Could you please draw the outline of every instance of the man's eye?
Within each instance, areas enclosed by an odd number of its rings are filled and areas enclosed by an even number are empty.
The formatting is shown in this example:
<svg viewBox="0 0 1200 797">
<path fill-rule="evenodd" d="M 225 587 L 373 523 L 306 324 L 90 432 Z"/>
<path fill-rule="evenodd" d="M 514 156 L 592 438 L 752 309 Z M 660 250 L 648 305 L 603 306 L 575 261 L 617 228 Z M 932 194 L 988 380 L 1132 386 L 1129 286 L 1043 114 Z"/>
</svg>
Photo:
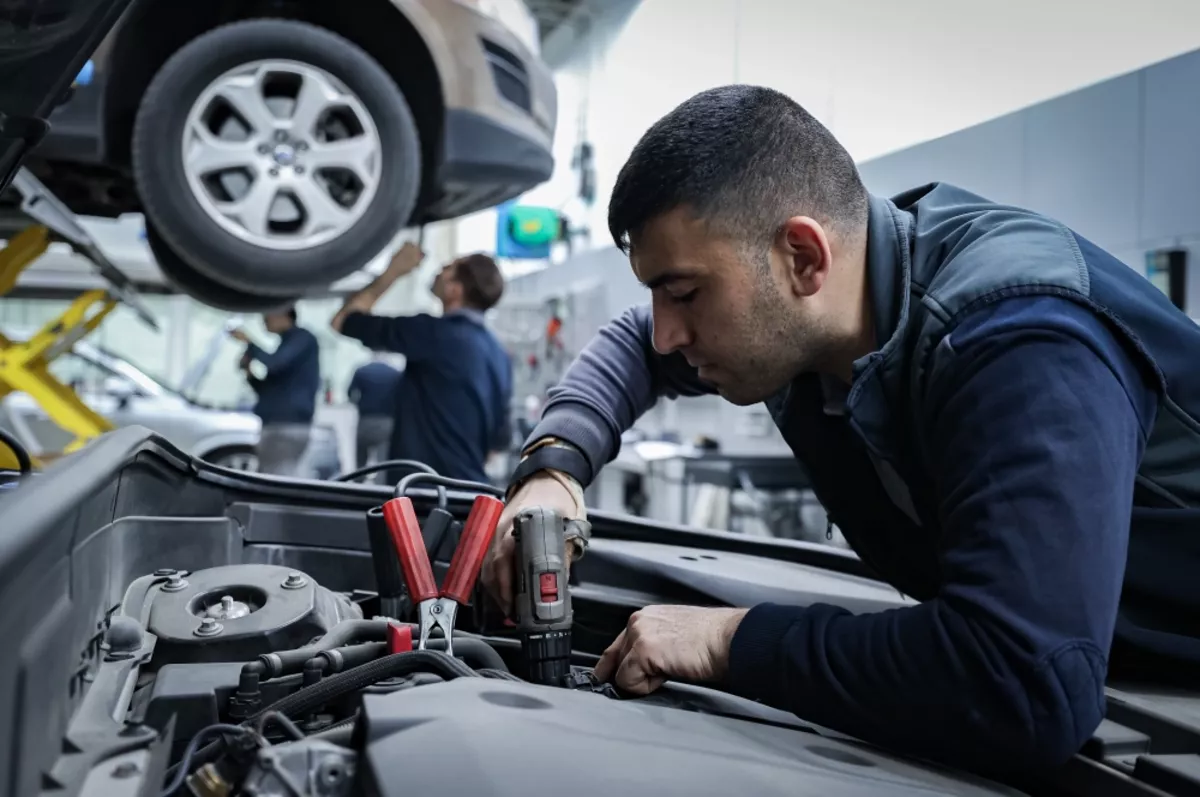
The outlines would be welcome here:
<svg viewBox="0 0 1200 797">
<path fill-rule="evenodd" d="M 671 294 L 670 298 L 672 302 L 680 304 L 687 304 L 693 301 L 697 294 L 697 290 L 694 289 L 684 294 L 678 295 Z"/>
</svg>

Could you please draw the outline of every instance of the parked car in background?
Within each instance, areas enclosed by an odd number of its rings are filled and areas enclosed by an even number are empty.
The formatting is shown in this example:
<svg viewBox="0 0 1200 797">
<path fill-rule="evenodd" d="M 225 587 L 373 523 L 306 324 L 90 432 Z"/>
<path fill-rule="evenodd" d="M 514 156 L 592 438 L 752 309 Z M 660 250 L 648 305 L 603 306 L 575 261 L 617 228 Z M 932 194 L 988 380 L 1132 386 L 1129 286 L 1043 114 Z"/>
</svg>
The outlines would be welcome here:
<svg viewBox="0 0 1200 797">
<path fill-rule="evenodd" d="M 98 47 L 73 94 L 51 117 L 52 129 L 25 164 L 76 213 L 101 217 L 144 212 L 147 240 L 162 271 L 181 291 L 222 310 L 253 312 L 277 306 L 355 272 L 380 253 L 405 226 L 447 219 L 496 205 L 550 178 L 557 98 L 551 75 L 539 57 L 537 24 L 521 0 L 356 0 L 351 4 L 313 0 L 182 3 L 172 0 L 137 0 Z"/>
<path fill-rule="evenodd" d="M 117 426 L 141 425 L 161 435 L 179 448 L 214 464 L 244 470 L 257 470 L 255 450 L 261 427 L 259 419 L 249 412 L 202 405 L 154 378 L 125 359 L 87 341 L 80 341 L 52 361 L 50 370 L 55 377 L 72 388 L 88 406 Z M 24 393 L 11 393 L 0 400 L 0 425 L 12 432 L 37 456 L 53 456 L 61 453 L 73 438 L 72 434 L 58 426 L 32 397 Z"/>
</svg>

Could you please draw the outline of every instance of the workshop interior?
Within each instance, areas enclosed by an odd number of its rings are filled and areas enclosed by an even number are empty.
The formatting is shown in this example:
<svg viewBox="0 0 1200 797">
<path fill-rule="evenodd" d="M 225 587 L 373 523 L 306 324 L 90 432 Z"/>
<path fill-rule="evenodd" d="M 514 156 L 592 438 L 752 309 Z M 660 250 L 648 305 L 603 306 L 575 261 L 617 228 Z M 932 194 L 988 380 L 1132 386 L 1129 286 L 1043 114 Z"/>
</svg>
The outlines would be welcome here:
<svg viewBox="0 0 1200 797">
<path fill-rule="evenodd" d="M 1200 672 L 1191 689 L 1110 682 L 1102 726 L 1061 771 L 1030 784 L 1008 783 L 901 754 L 707 684 L 672 679 L 648 696 L 624 694 L 592 671 L 634 612 L 647 605 L 831 604 L 861 614 L 915 605 L 856 556 L 763 404 L 738 406 L 714 396 L 660 398 L 638 418 L 583 492 L 586 521 L 540 506 L 514 516 L 514 611 L 505 614 L 479 580 L 509 496 L 507 487 L 554 388 L 602 326 L 651 297 L 608 232 L 608 199 L 634 144 L 659 117 L 698 91 L 726 84 L 768 85 L 801 103 L 848 148 L 870 192 L 887 197 L 936 180 L 1056 217 L 1121 259 L 1186 314 L 1200 320 L 1200 279 L 1190 279 L 1190 254 L 1200 254 L 1200 2 L 1155 0 L 1139 5 L 1015 0 L 1003 8 L 948 0 L 817 2 L 809 0 L 225 0 L 16 0 L 0 4 L 0 631 L 0 797 L 193 797 L 561 793 L 819 795 L 1180 795 L 1200 793 Z M 443 266 L 485 252 L 503 275 L 503 294 L 482 318 L 511 364 L 506 434 L 488 450 L 483 479 L 463 479 L 389 454 L 390 431 L 373 431 L 380 368 L 400 385 L 432 368 L 419 340 L 408 354 L 372 350 L 330 325 L 347 300 L 369 290 L 414 246 L 422 257 L 374 301 L 375 315 L 443 314 Z M 303 422 L 265 415 L 267 381 L 296 328 L 315 341 Z M 296 425 L 304 434 L 283 472 L 277 460 Z M 406 412 L 388 393 L 386 430 Z"/>
</svg>

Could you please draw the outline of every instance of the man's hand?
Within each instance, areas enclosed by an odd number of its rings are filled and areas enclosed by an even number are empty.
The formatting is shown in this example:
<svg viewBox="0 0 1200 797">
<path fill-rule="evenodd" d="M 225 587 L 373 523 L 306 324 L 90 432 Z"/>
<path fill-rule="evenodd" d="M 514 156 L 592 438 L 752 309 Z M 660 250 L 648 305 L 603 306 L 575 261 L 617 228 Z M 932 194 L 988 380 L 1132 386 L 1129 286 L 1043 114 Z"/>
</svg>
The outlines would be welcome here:
<svg viewBox="0 0 1200 797">
<path fill-rule="evenodd" d="M 411 242 L 406 242 L 393 256 L 385 270 L 366 287 L 348 297 L 343 306 L 330 321 L 333 331 L 340 332 L 347 317 L 355 313 L 369 314 L 382 296 L 400 278 L 414 271 L 424 259 L 424 253 L 419 246 Z"/>
<path fill-rule="evenodd" d="M 515 540 L 513 536 L 513 522 L 517 514 L 524 509 L 534 507 L 543 507 L 557 511 L 566 519 L 586 520 L 585 507 L 579 506 L 574 495 L 555 477 L 547 475 L 535 475 L 522 484 L 506 505 L 497 525 L 497 531 L 482 567 L 481 576 L 484 585 L 506 615 L 511 616 L 512 610 L 515 548 Z M 573 546 L 567 545 L 568 571 L 573 550 Z"/>
<path fill-rule="evenodd" d="M 671 605 L 648 606 L 631 616 L 626 628 L 602 655 L 594 670 L 595 677 L 602 682 L 610 681 L 617 687 L 629 693 L 643 695 L 658 689 L 666 679 L 675 678 L 693 682 L 715 682 L 724 679 L 728 670 L 730 646 L 734 635 L 748 609 L 708 608 Z"/>
<path fill-rule="evenodd" d="M 243 329 L 237 328 L 229 332 L 229 336 L 234 339 L 244 343 L 249 343 L 249 338 Z"/>
<path fill-rule="evenodd" d="M 404 276 L 412 272 L 420 265 L 424 258 L 424 253 L 418 245 L 412 242 L 406 242 L 393 256 L 385 272 L 397 277 Z"/>
</svg>

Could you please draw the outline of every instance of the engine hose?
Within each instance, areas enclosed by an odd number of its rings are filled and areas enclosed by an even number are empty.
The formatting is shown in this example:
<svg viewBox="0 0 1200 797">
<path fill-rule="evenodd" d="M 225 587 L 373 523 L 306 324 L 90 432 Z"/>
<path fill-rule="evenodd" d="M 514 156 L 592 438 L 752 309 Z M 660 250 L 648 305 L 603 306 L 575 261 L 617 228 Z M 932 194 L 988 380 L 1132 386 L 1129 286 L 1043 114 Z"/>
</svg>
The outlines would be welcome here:
<svg viewBox="0 0 1200 797">
<path fill-rule="evenodd" d="M 442 652 L 427 650 L 392 654 L 347 671 L 333 675 L 311 686 L 302 689 L 256 712 L 240 723 L 242 727 L 254 728 L 265 715 L 278 713 L 290 718 L 308 713 L 336 698 L 364 688 L 385 679 L 431 670 L 446 679 L 461 677 L 480 677 L 469 666 Z M 223 741 L 215 741 L 196 751 L 195 759 L 198 764 L 206 763 L 219 753 L 224 745 Z M 168 770 L 167 777 L 171 776 L 180 765 L 176 764 Z"/>
<path fill-rule="evenodd" d="M 461 637 L 456 633 L 453 638 L 453 649 L 455 657 L 460 657 L 474 669 L 490 669 L 508 671 L 508 667 L 493 647 L 481 639 L 470 637 Z M 444 651 L 446 644 L 444 637 L 427 640 L 427 650 Z"/>
<path fill-rule="evenodd" d="M 307 671 L 315 669 L 324 674 L 341 672 L 378 659 L 387 653 L 387 644 L 383 642 L 369 642 L 360 644 L 342 647 L 320 652 L 306 662 L 303 669 Z"/>
<path fill-rule="evenodd" d="M 258 671 L 260 681 L 301 672 L 308 660 L 325 651 L 346 647 L 353 643 L 370 642 L 380 642 L 386 639 L 388 620 L 342 620 L 316 642 L 301 648 L 260 655 L 255 662 L 251 662 L 242 669 L 244 673 L 251 669 Z"/>
<path fill-rule="evenodd" d="M 378 659 L 386 653 L 386 643 L 369 642 L 320 651 L 308 659 L 299 670 L 316 670 L 324 674 L 339 673 Z M 476 637 L 459 635 L 455 633 L 453 647 L 455 657 L 463 660 L 473 669 L 488 669 L 508 672 L 509 669 L 503 659 L 490 644 Z M 446 642 L 444 638 L 434 638 L 427 641 L 427 650 L 445 652 Z"/>
<path fill-rule="evenodd" d="M 336 674 L 279 700 L 247 719 L 244 723 L 254 727 L 261 715 L 269 711 L 275 711 L 290 717 L 302 716 L 336 699 L 388 678 L 407 675 L 417 672 L 431 670 L 448 679 L 460 677 L 478 677 L 476 672 L 467 665 L 444 653 L 428 650 L 393 654 L 344 672 Z"/>
</svg>

